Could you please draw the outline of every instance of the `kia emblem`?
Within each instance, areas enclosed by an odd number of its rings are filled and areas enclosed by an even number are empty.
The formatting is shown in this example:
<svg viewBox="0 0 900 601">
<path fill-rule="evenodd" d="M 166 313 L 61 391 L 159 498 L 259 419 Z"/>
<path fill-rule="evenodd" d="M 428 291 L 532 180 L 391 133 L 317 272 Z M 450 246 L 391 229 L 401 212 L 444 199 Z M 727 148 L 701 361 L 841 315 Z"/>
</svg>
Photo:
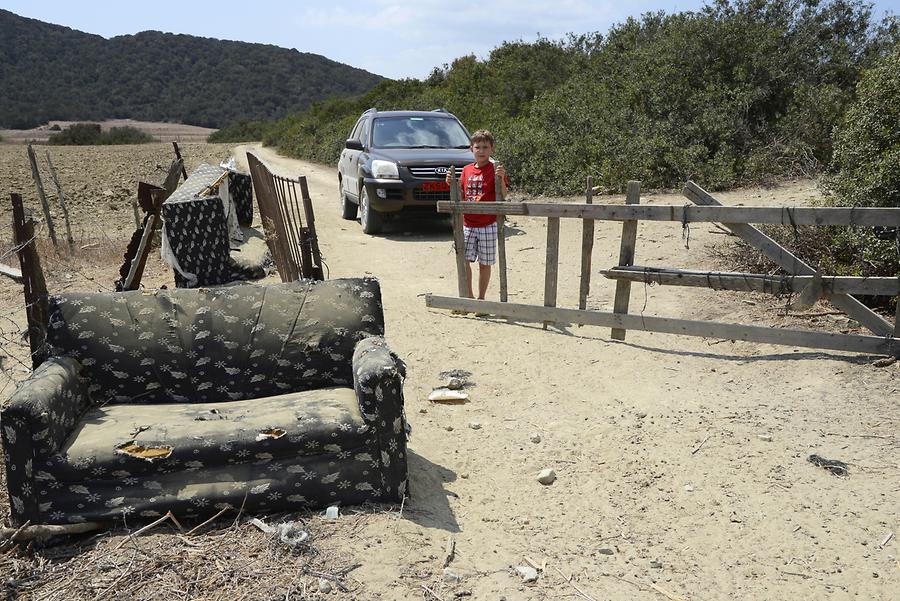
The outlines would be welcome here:
<svg viewBox="0 0 900 601">
<path fill-rule="evenodd" d="M 446 167 L 436 167 L 434 170 L 437 175 L 446 175 L 449 169 Z"/>
</svg>

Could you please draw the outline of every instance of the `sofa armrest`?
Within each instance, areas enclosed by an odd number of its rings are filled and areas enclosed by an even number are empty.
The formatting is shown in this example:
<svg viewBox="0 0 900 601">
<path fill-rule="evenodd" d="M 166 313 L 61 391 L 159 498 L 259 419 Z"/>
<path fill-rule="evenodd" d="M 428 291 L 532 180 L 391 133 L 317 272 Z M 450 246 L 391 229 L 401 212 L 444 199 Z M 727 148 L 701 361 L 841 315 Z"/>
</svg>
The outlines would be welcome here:
<svg viewBox="0 0 900 601">
<path fill-rule="evenodd" d="M 0 429 L 6 464 L 7 481 L 14 524 L 38 517 L 37 495 L 34 483 L 34 475 L 40 464 L 60 449 L 90 402 L 78 376 L 81 366 L 76 360 L 66 357 L 47 359 L 25 380 L 13 394 L 7 406 L 0 411 Z"/>
<path fill-rule="evenodd" d="M 405 364 L 390 350 L 383 337 L 369 337 L 356 344 L 352 362 L 354 387 L 364 420 L 374 431 L 380 451 L 380 460 L 387 488 L 385 500 L 401 500 L 406 494 L 407 489 L 406 422 L 403 395 L 403 381 L 405 377 Z"/>
</svg>

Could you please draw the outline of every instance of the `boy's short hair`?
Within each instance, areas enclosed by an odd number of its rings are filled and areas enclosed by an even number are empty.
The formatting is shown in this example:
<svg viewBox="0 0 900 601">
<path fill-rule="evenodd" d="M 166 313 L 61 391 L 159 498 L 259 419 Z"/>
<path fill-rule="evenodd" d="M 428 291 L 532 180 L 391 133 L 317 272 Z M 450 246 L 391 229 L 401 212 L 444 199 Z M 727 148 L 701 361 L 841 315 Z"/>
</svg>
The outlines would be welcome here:
<svg viewBox="0 0 900 601">
<path fill-rule="evenodd" d="M 488 142 L 493 148 L 494 144 L 494 138 L 491 132 L 485 129 L 481 129 L 476 131 L 471 138 L 471 144 L 474 144 L 478 142 Z"/>
</svg>

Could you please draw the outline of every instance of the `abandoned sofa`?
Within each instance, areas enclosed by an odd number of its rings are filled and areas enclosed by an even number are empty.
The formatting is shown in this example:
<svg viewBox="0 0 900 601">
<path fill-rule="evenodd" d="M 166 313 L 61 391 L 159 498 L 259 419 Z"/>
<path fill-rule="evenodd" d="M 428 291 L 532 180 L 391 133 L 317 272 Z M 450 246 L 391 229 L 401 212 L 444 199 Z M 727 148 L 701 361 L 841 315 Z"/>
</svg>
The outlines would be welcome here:
<svg viewBox="0 0 900 601">
<path fill-rule="evenodd" d="M 254 512 L 366 502 L 399 502 L 407 491 L 406 424 L 403 409 L 403 364 L 386 347 L 380 289 L 376 279 L 366 278 L 211 289 L 113 293 L 71 293 L 52 297 L 48 338 L 52 354 L 15 393 L 0 417 L 13 525 L 127 519 L 130 524 L 172 511 L 177 517 L 207 517 L 227 504 Z"/>
</svg>

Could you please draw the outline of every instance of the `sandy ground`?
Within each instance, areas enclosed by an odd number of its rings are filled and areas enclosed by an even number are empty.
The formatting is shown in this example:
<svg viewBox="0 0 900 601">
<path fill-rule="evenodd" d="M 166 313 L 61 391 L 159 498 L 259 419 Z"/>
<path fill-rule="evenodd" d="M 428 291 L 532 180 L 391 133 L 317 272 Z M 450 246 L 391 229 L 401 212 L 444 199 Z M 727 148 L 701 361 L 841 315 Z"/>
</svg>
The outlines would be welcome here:
<svg viewBox="0 0 900 601">
<path fill-rule="evenodd" d="M 208 136 L 218 130 L 204 127 L 172 123 L 147 122 L 125 119 L 117 119 L 101 121 L 88 121 L 94 123 L 99 123 L 104 131 L 114 127 L 130 126 L 145 132 L 157 139 L 164 142 L 205 142 Z M 0 129 L 0 138 L 5 143 L 25 144 L 30 141 L 45 142 L 55 132 L 49 128 L 57 124 L 62 130 L 79 121 L 51 121 L 46 124 L 28 130 Z"/>
<path fill-rule="evenodd" d="M 340 219 L 335 168 L 286 159 L 258 147 L 257 153 L 282 175 L 307 175 L 315 208 L 320 244 L 331 278 L 373 274 L 382 281 L 388 343 L 407 362 L 406 403 L 412 434 L 409 444 L 412 497 L 400 508 L 344 514 L 353 526 L 322 542 L 327 551 L 362 565 L 350 574 L 354 593 L 327 597 L 370 600 L 479 599 L 711 600 L 716 599 L 896 599 L 900 584 L 900 543 L 896 536 L 880 549 L 889 532 L 900 534 L 900 449 L 897 438 L 900 421 L 900 364 L 877 369 L 872 357 L 630 331 L 625 342 L 612 341 L 608 328 L 554 327 L 451 314 L 425 308 L 423 293 L 454 295 L 457 283 L 447 220 L 399 220 L 380 236 L 364 236 L 358 223 Z M 781 316 L 784 301 L 751 295 L 637 285 L 632 288 L 631 311 L 651 315 L 853 331 L 853 325 L 823 304 L 802 315 Z M 715 268 L 712 249 L 724 239 L 703 225 L 691 228 L 690 249 L 686 248 L 679 223 L 642 223 L 638 229 L 637 264 L 691 268 Z M 508 243 L 510 300 L 542 305 L 545 219 L 512 217 Z M 111 233 L 108 253 L 67 261 L 51 259 L 50 289 L 105 289 L 114 278 L 115 223 L 101 204 L 92 220 Z M 559 306 L 577 307 L 581 222 L 562 220 Z M 773 189 L 750 189 L 717 195 L 728 204 L 801 205 L 817 195 L 813 182 L 798 182 Z M 470 403 L 454 406 L 430 404 L 426 398 L 445 370 L 471 371 Z M 612 267 L 617 260 L 621 225 L 597 222 L 594 268 Z M 8 319 L 21 324 L 20 290 L 8 281 L 0 283 L 0 306 Z M 806 461 L 812 453 L 850 463 L 850 477 L 838 478 Z M 597 276 L 588 308 L 610 310 L 615 286 Z M 536 583 L 526 585 L 513 569 L 530 561 L 543 568 Z M 171 273 L 155 262 L 144 279 L 148 285 L 172 284 Z M 655 194 L 642 197 L 646 203 L 685 204 L 680 195 Z M 552 467 L 559 478 L 549 487 L 536 482 L 538 471 Z M 447 540 L 452 537 L 456 550 L 446 579 L 443 568 Z M 19 379 L 27 370 L 6 362 Z M 488 297 L 497 298 L 495 282 Z"/>
</svg>

